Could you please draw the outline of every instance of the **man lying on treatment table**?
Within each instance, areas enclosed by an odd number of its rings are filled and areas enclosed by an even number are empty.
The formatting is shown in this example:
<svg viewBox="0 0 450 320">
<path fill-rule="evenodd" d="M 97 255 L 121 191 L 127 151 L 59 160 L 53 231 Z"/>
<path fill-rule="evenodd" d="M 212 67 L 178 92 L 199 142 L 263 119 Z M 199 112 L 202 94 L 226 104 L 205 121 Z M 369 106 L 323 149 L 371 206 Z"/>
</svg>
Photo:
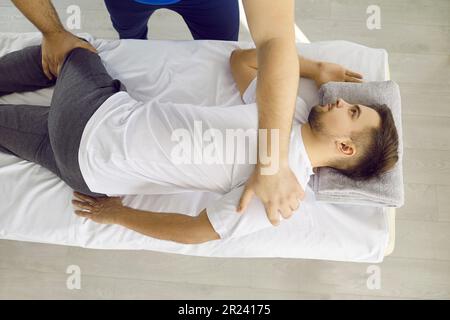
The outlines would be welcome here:
<svg viewBox="0 0 450 320">
<path fill-rule="evenodd" d="M 253 171 L 257 156 L 262 158 L 267 165 L 265 174 L 273 174 L 277 169 L 275 144 L 270 145 L 270 154 L 257 154 L 257 139 L 264 139 L 271 135 L 271 141 L 276 141 L 277 129 L 258 132 L 258 111 L 256 103 L 257 67 L 256 50 L 234 50 L 230 58 L 232 73 L 245 105 L 221 107 L 135 101 L 120 82 L 112 79 L 105 70 L 98 55 L 81 48 L 74 49 L 67 56 L 57 80 L 49 80 L 43 72 L 41 64 L 41 47 L 34 46 L 0 57 L 0 95 L 35 90 L 56 85 L 50 107 L 0 104 L 0 150 L 39 164 L 52 171 L 74 189 L 77 200 L 73 200 L 76 215 L 103 224 L 117 224 L 154 238 L 190 244 L 201 243 L 217 239 L 242 236 L 272 226 L 259 199 L 253 198 L 244 214 L 235 213 L 246 181 Z M 314 106 L 309 113 L 304 101 L 297 97 L 295 117 L 292 128 L 289 153 L 289 164 L 304 189 L 315 167 L 332 167 L 355 179 L 367 179 L 389 170 L 398 161 L 398 138 L 390 109 L 383 105 L 366 106 L 351 104 L 339 98 L 334 104 Z M 170 194 L 191 191 L 209 191 L 224 195 L 205 208 L 195 217 L 177 213 L 149 212 L 123 206 L 119 196 L 133 194 Z M 362 76 L 335 64 L 310 60 L 299 56 L 301 76 L 313 79 L 318 86 L 329 81 L 345 81 L 360 82 Z M 291 210 L 301 211 L 300 204 L 293 198 L 290 205 Z"/>
</svg>

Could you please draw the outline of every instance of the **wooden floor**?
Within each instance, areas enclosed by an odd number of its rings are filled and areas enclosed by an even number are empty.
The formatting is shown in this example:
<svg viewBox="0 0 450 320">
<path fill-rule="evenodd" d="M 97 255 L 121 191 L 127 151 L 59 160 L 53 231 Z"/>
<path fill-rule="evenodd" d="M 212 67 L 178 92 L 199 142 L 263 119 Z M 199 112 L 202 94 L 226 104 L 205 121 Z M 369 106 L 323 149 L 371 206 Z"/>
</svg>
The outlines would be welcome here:
<svg viewBox="0 0 450 320">
<path fill-rule="evenodd" d="M 398 211 L 395 252 L 381 264 L 381 289 L 369 290 L 366 285 L 368 265 L 305 260 L 269 259 L 229 259 L 201 258 L 149 252 L 100 251 L 77 248 L 6 241 L 0 241 L 0 298 L 151 298 L 174 299 L 241 298 L 274 299 L 319 298 L 366 299 L 377 298 L 450 298 L 450 24 L 450 0 L 376 0 L 381 9 L 381 29 L 369 31 L 366 27 L 366 8 L 374 2 L 370 0 L 296 0 L 296 22 L 311 41 L 343 39 L 389 50 L 391 78 L 399 83 L 402 92 L 405 158 L 406 205 Z M 82 30 L 104 38 L 116 38 L 102 0 L 54 0 L 63 20 L 67 19 L 66 7 L 77 2 L 82 9 Z M 155 13 L 150 22 L 150 39 L 192 39 L 187 28 L 178 14 L 162 10 Z M 11 5 L 9 0 L 0 0 L 0 31 L 24 32 L 36 30 Z M 79 265 L 82 271 L 82 290 L 67 290 L 66 285 L 66 268 L 70 265 Z M 241 41 L 250 39 L 248 33 L 241 29 Z"/>
</svg>

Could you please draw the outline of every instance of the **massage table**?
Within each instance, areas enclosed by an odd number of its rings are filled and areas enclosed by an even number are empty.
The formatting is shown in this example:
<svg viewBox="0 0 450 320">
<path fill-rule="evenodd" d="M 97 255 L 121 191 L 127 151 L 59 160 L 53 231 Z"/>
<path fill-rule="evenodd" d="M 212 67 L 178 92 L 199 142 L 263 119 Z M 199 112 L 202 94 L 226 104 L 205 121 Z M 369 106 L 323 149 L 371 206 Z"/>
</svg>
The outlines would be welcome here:
<svg viewBox="0 0 450 320">
<path fill-rule="evenodd" d="M 72 190 L 52 173 L 40 166 L 7 154 L 0 153 L 0 239 L 4 239 L 103 249 L 148 250 L 198 256 L 227 257 L 271 257 L 316 259 L 373 263 L 381 262 L 386 255 L 392 252 L 394 245 L 395 209 L 382 207 L 326 203 L 315 201 L 314 196 L 302 204 L 302 214 L 283 221 L 280 226 L 259 231 L 241 238 L 218 240 L 196 245 L 188 245 L 147 237 L 117 225 L 102 225 L 77 217 L 73 212 L 72 201 Z M 224 106 L 243 104 L 231 75 L 228 61 L 230 52 L 237 47 L 250 48 L 253 44 L 244 42 L 204 41 L 170 41 L 108 40 L 96 39 L 88 34 L 80 34 L 96 47 L 108 71 L 112 76 L 122 81 L 133 98 L 144 100 L 156 99 L 162 102 L 168 101 L 205 106 L 219 105 Z M 389 80 L 387 53 L 384 49 L 375 49 L 344 41 L 327 41 L 309 44 L 297 43 L 299 53 L 307 57 L 335 62 L 362 73 L 367 81 Z M 135 195 L 123 197 L 123 204 L 139 209 L 197 215 L 209 201 L 213 201 L 221 195 L 205 192 L 187 192 L 170 195 Z M 40 44 L 40 33 L 0 33 L 0 56 L 26 46 Z M 0 103 L 19 103 L 39 105 L 49 105 L 52 89 L 44 89 L 37 91 L 0 97 Z M 315 105 L 319 100 L 317 87 L 310 79 L 300 79 L 299 94 L 308 105 Z M 309 186 L 304 192 L 313 193 Z"/>
</svg>

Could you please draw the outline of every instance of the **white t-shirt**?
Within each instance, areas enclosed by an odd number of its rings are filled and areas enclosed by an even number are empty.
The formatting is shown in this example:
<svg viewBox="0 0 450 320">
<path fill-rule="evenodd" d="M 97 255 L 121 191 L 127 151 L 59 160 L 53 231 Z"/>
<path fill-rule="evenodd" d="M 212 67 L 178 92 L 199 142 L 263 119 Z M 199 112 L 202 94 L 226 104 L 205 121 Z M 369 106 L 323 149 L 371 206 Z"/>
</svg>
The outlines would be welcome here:
<svg viewBox="0 0 450 320">
<path fill-rule="evenodd" d="M 253 171 L 256 159 L 258 116 L 256 101 L 256 77 L 244 93 L 243 99 L 246 104 L 234 106 L 219 107 L 172 103 L 140 102 L 130 97 L 127 92 L 116 93 L 105 101 L 89 120 L 84 130 L 80 144 L 79 155 L 79 162 L 82 175 L 91 191 L 111 195 L 146 194 L 165 194 L 196 191 L 208 191 L 222 194 L 224 196 L 207 209 L 208 216 L 216 232 L 223 238 L 243 235 L 271 226 L 261 202 L 254 197 L 245 215 L 236 214 L 235 210 L 246 181 Z M 300 124 L 306 122 L 309 111 L 303 100 L 297 98 L 295 115 L 291 135 L 289 158 L 290 165 L 301 185 L 305 188 L 312 173 L 312 167 L 301 138 Z M 237 149 L 239 144 L 233 134 L 241 134 L 240 142 L 244 141 L 246 147 Z M 242 150 L 247 151 L 244 156 Z"/>
</svg>

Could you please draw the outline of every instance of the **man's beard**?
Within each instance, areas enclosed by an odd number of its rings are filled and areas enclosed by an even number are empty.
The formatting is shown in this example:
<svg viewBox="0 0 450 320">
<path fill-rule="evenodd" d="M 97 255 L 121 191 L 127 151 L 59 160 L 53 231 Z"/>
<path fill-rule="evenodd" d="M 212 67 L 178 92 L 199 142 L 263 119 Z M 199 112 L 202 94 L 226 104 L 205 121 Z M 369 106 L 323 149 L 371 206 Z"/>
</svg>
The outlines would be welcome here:
<svg viewBox="0 0 450 320">
<path fill-rule="evenodd" d="M 320 107 L 316 106 L 311 109 L 311 110 L 308 116 L 308 122 L 310 126 L 313 133 L 317 135 L 318 134 L 323 133 L 324 129 L 324 128 L 323 124 L 321 120 L 322 112 L 318 111 Z"/>
<path fill-rule="evenodd" d="M 328 143 L 335 140 L 336 136 L 332 134 L 324 123 L 323 118 L 326 113 L 320 110 L 322 108 L 319 105 L 312 108 L 308 116 L 308 123 L 311 129 L 312 134 L 316 137 L 316 141 L 320 141 Z M 333 167 L 340 167 L 338 162 L 336 162 L 340 160 L 334 160 L 330 159 L 330 163 L 334 163 L 334 165 L 327 165 Z"/>
</svg>

